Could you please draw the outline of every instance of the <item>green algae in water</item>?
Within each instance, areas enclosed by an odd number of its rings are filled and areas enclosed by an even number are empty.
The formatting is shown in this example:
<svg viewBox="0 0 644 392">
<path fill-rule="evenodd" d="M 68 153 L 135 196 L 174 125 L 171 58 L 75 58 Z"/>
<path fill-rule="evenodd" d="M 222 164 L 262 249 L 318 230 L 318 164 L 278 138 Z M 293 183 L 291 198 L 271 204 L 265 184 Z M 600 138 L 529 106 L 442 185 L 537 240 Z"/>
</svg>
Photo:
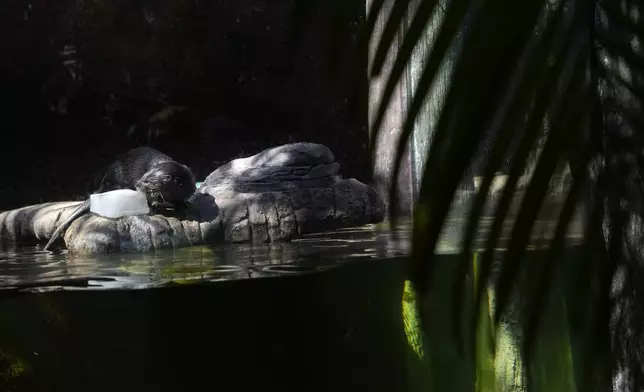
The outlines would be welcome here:
<svg viewBox="0 0 644 392">
<path fill-rule="evenodd" d="M 122 265 L 118 267 L 118 270 L 121 271 L 134 275 L 148 275 L 151 268 L 147 265 L 135 264 L 131 264 L 129 265 Z"/>
<path fill-rule="evenodd" d="M 202 245 L 197 246 L 191 246 L 177 249 L 173 250 L 173 254 L 175 258 L 177 257 L 190 256 L 194 256 L 197 254 L 201 254 L 207 256 L 214 257 L 215 253 L 210 247 Z"/>
<path fill-rule="evenodd" d="M 216 254 L 212 249 L 207 246 L 192 246 L 173 250 L 162 251 L 158 253 L 162 259 L 169 259 L 171 263 L 164 263 L 169 266 L 159 268 L 159 274 L 163 277 L 170 277 L 183 274 L 195 274 L 204 273 L 212 271 L 212 267 L 217 259 Z M 149 275 L 155 262 L 153 257 L 141 257 L 141 258 L 119 265 L 118 270 L 134 275 Z"/>
</svg>

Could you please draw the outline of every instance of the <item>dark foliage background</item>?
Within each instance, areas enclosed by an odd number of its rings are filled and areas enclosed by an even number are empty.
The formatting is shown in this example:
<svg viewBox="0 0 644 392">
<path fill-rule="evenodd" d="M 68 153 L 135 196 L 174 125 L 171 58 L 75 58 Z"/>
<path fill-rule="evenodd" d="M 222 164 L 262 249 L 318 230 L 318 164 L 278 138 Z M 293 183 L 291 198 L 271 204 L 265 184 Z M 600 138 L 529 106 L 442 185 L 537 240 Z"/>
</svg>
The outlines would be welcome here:
<svg viewBox="0 0 644 392">
<path fill-rule="evenodd" d="M 334 151 L 344 174 L 366 181 L 370 178 L 366 118 L 366 72 L 354 72 L 366 68 L 366 58 L 357 47 L 357 33 L 364 23 L 365 6 L 361 1 L 347 2 L 342 19 L 332 12 L 332 4 L 323 0 L 306 2 L 311 12 L 302 16 L 303 26 L 293 40 L 289 21 L 297 1 L 171 0 L 137 2 L 92 0 L 30 1 L 6 0 L 0 6 L 0 119 L 2 124 L 0 210 L 43 201 L 80 198 L 93 189 L 92 180 L 116 154 L 139 144 L 150 144 L 192 167 L 198 178 L 203 178 L 222 162 L 292 140 L 324 143 Z M 346 49 L 338 62 L 331 61 L 328 28 L 330 24 L 343 29 Z M 364 95 L 348 93 L 359 90 Z"/>
</svg>

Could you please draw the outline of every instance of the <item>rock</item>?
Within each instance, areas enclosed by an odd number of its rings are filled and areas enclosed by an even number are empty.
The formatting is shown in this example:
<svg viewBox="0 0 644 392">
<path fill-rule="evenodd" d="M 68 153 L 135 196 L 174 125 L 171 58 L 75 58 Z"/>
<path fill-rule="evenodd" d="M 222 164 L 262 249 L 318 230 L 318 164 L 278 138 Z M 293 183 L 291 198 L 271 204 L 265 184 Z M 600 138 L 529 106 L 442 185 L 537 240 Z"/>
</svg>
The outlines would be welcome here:
<svg viewBox="0 0 644 392">
<path fill-rule="evenodd" d="M 334 160 L 333 154 L 326 146 L 312 143 L 294 143 L 267 149 L 251 157 L 236 159 L 216 169 L 203 182 L 214 187 L 224 184 L 234 184 L 257 183 L 288 181 L 298 181 L 314 179 L 332 176 L 339 172 L 339 165 Z"/>
<path fill-rule="evenodd" d="M 205 180 L 193 197 L 190 210 L 183 218 L 158 215 L 141 215 L 110 219 L 89 213 L 79 218 L 65 231 L 64 240 L 70 252 L 78 254 L 98 254 L 120 252 L 142 252 L 224 242 L 237 243 L 264 243 L 290 240 L 304 234 L 380 222 L 384 219 L 385 203 L 373 188 L 355 179 L 344 179 L 339 174 L 339 166 L 332 153 L 326 146 L 310 143 L 295 143 L 268 149 L 253 156 L 234 160 L 214 170 Z M 0 214 L 0 238 L 15 241 L 43 241 L 48 239 L 56 226 L 70 215 L 80 202 L 59 202 L 25 207 Z"/>
<path fill-rule="evenodd" d="M 81 202 L 53 202 L 34 205 L 0 213 L 0 238 L 11 241 L 24 242 L 31 242 L 47 240 L 53 232 L 58 222 L 67 218 Z"/>
</svg>

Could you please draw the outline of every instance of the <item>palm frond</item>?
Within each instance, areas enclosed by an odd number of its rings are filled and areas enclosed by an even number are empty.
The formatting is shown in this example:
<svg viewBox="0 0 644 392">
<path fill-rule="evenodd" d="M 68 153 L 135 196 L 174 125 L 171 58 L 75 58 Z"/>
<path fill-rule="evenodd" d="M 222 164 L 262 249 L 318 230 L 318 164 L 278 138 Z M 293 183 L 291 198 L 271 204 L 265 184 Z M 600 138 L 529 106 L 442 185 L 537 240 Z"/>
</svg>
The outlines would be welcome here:
<svg viewBox="0 0 644 392">
<path fill-rule="evenodd" d="M 497 107 L 501 106 L 505 90 L 510 83 L 517 57 L 534 30 L 543 4 L 539 1 L 523 2 L 518 8 L 516 3 L 500 1 L 489 1 L 480 7 L 463 37 L 461 58 L 455 63 L 452 83 L 436 131 L 436 135 L 426 166 L 419 195 L 419 204 L 427 203 L 429 216 L 424 218 L 432 223 L 426 232 L 415 229 L 414 245 L 412 258 L 414 263 L 412 275 L 420 279 L 416 283 L 422 292 L 426 291 L 425 287 L 431 279 L 431 264 L 434 247 L 440 233 L 455 191 L 468 165 L 479 148 L 485 130 L 492 122 Z M 504 40 L 506 34 L 511 34 L 515 40 Z M 445 167 L 451 168 L 447 173 Z"/>
<path fill-rule="evenodd" d="M 489 190 L 495 174 L 500 168 L 507 155 L 512 142 L 525 117 L 525 113 L 530 111 L 533 102 L 535 88 L 542 87 L 543 95 L 547 95 L 556 79 L 565 58 L 564 54 L 566 47 L 560 39 L 552 45 L 553 39 L 560 34 L 564 36 L 569 32 L 571 24 L 563 18 L 563 7 L 559 7 L 553 16 L 552 20 L 541 35 L 534 50 L 526 50 L 528 57 L 525 61 L 527 65 L 524 74 L 529 76 L 521 79 L 516 85 L 515 91 L 509 93 L 511 104 L 507 105 L 506 113 L 500 113 L 500 120 L 496 130 L 491 130 L 498 135 L 490 151 L 481 186 L 469 211 L 469 218 L 464 230 L 462 244 L 462 250 L 458 269 L 459 273 L 455 276 L 454 289 L 455 302 L 453 306 L 457 310 L 461 300 L 460 294 L 463 290 L 463 281 L 460 277 L 467 273 L 469 257 L 481 214 L 488 198 Z M 493 229 L 488 247 L 493 246 L 501 226 L 503 219 L 499 219 L 499 223 Z M 492 253 L 488 253 L 488 257 L 484 263 L 483 273 L 483 282 L 487 281 Z M 460 342 L 460 323 L 458 319 L 459 313 L 455 312 L 454 329 L 457 334 L 456 339 Z M 546 104 L 544 99 L 540 105 L 536 105 L 537 111 Z M 533 127 L 527 135 L 533 135 L 537 128 Z M 511 201 L 509 194 L 504 200 Z M 509 189 L 508 183 L 504 188 Z"/>
<path fill-rule="evenodd" d="M 413 52 L 425 31 L 428 22 L 439 0 L 423 0 L 416 11 L 409 28 L 405 36 L 399 51 L 396 55 L 396 60 L 388 76 L 387 81 L 380 99 L 380 105 L 372 126 L 372 130 L 379 130 L 387 112 L 387 108 L 392 97 L 393 93 L 409 63 Z M 432 80 L 428 78 L 434 75 L 445 52 L 454 36 L 454 30 L 450 31 L 443 30 L 439 36 L 435 45 L 435 56 L 428 61 L 434 65 L 428 69 L 426 78 L 422 77 L 417 91 L 421 93 L 426 93 Z M 404 134 L 408 140 L 412 127 L 408 125 L 404 129 Z M 455 21 L 460 21 L 462 17 L 462 13 L 459 18 L 458 12 L 452 12 Z M 461 7 L 463 14 L 467 8 L 462 2 L 455 3 Z M 446 21 L 445 26 L 459 26 L 450 21 Z M 372 67 L 377 66 L 381 68 L 383 64 L 377 64 L 375 58 Z M 378 139 L 374 138 L 372 141 L 372 151 L 376 148 L 374 144 Z M 412 107 L 421 106 L 418 103 Z"/>
<path fill-rule="evenodd" d="M 422 109 L 426 98 L 435 79 L 440 66 L 444 62 L 445 57 L 462 25 L 471 2 L 467 0 L 450 2 L 441 27 L 413 95 L 402 129 L 394 160 L 392 187 L 397 184 L 401 166 L 407 144 L 412 134 L 417 116 Z M 379 132 L 395 87 L 406 65 L 403 57 L 400 57 L 394 65 L 386 84 L 385 90 L 381 97 L 376 117 L 371 127 L 371 134 Z M 389 193 L 392 223 L 394 224 L 397 217 L 398 193 L 391 189 Z M 408 47 L 403 48 L 411 53 L 413 41 L 418 41 L 425 30 L 418 29 L 406 35 L 411 38 L 403 40 L 403 47 L 405 41 L 410 42 Z M 441 146 L 443 134 L 438 128 L 434 133 L 432 146 Z M 371 147 L 372 151 L 376 151 L 378 139 L 373 137 Z M 433 149 L 428 156 L 433 156 Z M 418 38 L 412 35 L 418 34 Z"/>
<path fill-rule="evenodd" d="M 572 130 L 566 129 L 571 121 L 575 121 L 577 116 L 582 117 L 588 89 L 584 86 L 583 91 L 575 92 L 578 88 L 579 83 L 575 83 L 575 79 L 585 79 L 585 75 L 576 66 L 569 70 L 574 79 L 570 83 L 570 93 L 563 93 L 567 99 L 555 115 L 553 123 L 563 127 L 563 132 L 554 130 L 548 134 L 544 152 L 538 163 L 536 171 L 529 185 L 525 195 L 513 229 L 509 246 L 502 263 L 502 269 L 497 288 L 499 297 L 499 311 L 496 316 L 496 321 L 498 322 L 508 297 L 510 286 L 514 280 L 524 252 L 529 240 L 530 232 L 540 210 L 541 204 L 546 196 L 548 184 L 556 168 L 558 162 L 563 153 L 564 149 L 578 134 L 580 127 L 573 127 Z M 580 59 L 574 59 L 579 63 L 584 64 Z"/>
<path fill-rule="evenodd" d="M 473 165 L 483 162 L 483 180 L 468 209 L 451 292 L 452 324 L 456 343 L 461 346 L 465 326 L 469 351 L 477 350 L 477 325 L 485 292 L 493 286 L 495 301 L 494 319 L 498 324 L 515 296 L 528 298 L 523 317 L 522 357 L 531 358 L 564 247 L 567 231 L 581 203 L 585 224 L 584 247 L 577 260 L 569 262 L 571 277 L 569 307 L 571 329 L 597 343 L 589 345 L 583 360 L 586 365 L 580 388 L 604 386 L 617 366 L 635 369 L 639 351 L 626 352 L 644 335 L 644 311 L 637 310 L 644 301 L 632 292 L 644 284 L 643 264 L 631 226 L 637 217 L 643 222 L 644 176 L 640 175 L 644 162 L 644 57 L 640 51 L 644 36 L 641 0 L 587 2 L 580 0 L 372 0 L 360 42 L 371 42 L 373 61 L 366 67 L 370 77 L 385 80 L 370 127 L 372 151 L 381 150 L 379 134 L 401 85 L 413 78 L 414 92 L 409 92 L 392 165 L 389 198 L 391 223 L 395 227 L 398 215 L 398 183 L 414 133 L 425 132 L 430 141 L 415 203 L 409 277 L 421 303 L 433 281 L 436 265 L 435 249 L 461 184 L 469 179 Z M 556 217 L 556 228 L 545 258 L 537 263 L 524 260 L 534 227 L 554 178 L 569 164 L 573 179 Z M 439 82 L 446 91 L 436 123 L 428 130 L 418 126 L 433 88 Z M 471 260 L 480 222 L 489 204 L 494 206 L 492 224 L 483 245 L 485 250 L 472 267 Z M 507 180 L 499 197 L 488 196 L 496 174 L 508 161 Z M 618 271 L 625 271 L 621 297 L 611 302 L 614 279 Z M 509 242 L 500 259 L 497 250 L 508 222 L 512 224 Z M 641 369 L 628 374 L 631 389 L 644 375 Z M 472 282 L 472 310 L 466 306 L 466 281 Z M 520 288 L 516 284 L 528 269 L 535 277 Z M 441 66 L 450 68 L 449 81 L 440 80 Z M 608 327 L 616 311 L 622 319 L 616 326 Z M 438 22 L 439 27 L 428 40 L 429 28 Z M 427 57 L 419 60 L 418 51 L 427 51 Z M 470 319 L 463 323 L 462 316 L 471 311 Z M 412 149 L 412 154 L 421 157 L 426 155 Z"/>
<path fill-rule="evenodd" d="M 486 243 L 474 304 L 480 306 L 482 292 L 490 285 L 490 271 L 500 234 L 517 193 L 517 184 L 525 169 L 530 154 L 536 147 L 538 139 L 544 138 L 545 144 L 515 221 L 509 246 L 500 267 L 497 291 L 498 304 L 495 315 L 497 323 L 506 308 L 536 218 L 555 172 L 571 158 L 571 144 L 585 129 L 577 119 L 583 117 L 590 92 L 585 70 L 588 47 L 580 36 L 584 31 L 572 1 L 561 1 L 555 7 L 541 0 L 519 5 L 496 1 L 485 1 L 476 5 L 466 1 L 450 1 L 440 28 L 407 111 L 395 157 L 389 202 L 395 222 L 398 175 L 416 120 L 439 68 L 454 45 L 457 34 L 462 33 L 461 51 L 455 61 L 447 97 L 436 128 L 432 130 L 432 143 L 425 166 L 414 216 L 411 276 L 414 286 L 423 295 L 432 281 L 434 250 L 458 186 L 488 133 L 495 135 L 486 163 L 482 186 L 470 210 L 453 291 L 454 329 L 459 334 L 464 275 L 469 274 L 469 257 L 478 225 L 494 175 L 510 154 L 513 143 L 518 140 L 518 147 L 510 157 L 513 161 L 503 193 L 494 214 L 494 223 Z M 530 357 L 540 316 L 545 303 L 554 260 L 559 252 L 581 195 L 584 176 L 579 176 L 584 170 L 579 168 L 562 209 L 546 263 L 540 268 L 538 284 L 532 286 L 531 306 L 526 318 L 525 356 Z M 416 27 L 412 34 L 405 35 L 382 96 L 371 132 L 378 131 L 387 112 L 388 103 L 410 60 L 423 29 Z M 391 42 L 380 43 L 372 75 L 380 71 Z M 427 23 L 434 1 L 420 2 L 426 13 L 414 15 L 414 21 Z M 543 119 L 548 117 L 554 126 L 547 134 L 543 134 Z M 477 309 L 472 315 L 473 321 L 478 322 Z M 409 7 L 405 2 L 398 10 Z M 470 332 L 478 330 L 472 324 Z"/>
</svg>

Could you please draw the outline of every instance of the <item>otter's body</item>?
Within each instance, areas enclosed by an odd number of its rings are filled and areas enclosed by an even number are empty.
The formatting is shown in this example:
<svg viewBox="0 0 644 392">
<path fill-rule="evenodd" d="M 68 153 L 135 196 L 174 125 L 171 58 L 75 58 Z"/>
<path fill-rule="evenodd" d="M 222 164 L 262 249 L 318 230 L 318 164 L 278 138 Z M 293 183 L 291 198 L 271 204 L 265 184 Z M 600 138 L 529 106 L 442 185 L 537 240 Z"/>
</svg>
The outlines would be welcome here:
<svg viewBox="0 0 644 392">
<path fill-rule="evenodd" d="M 146 195 L 148 203 L 153 211 L 158 211 L 159 208 L 172 206 L 181 208 L 185 206 L 188 200 L 194 193 L 196 189 L 196 178 L 188 167 L 173 160 L 168 156 L 150 147 L 138 147 L 127 152 L 109 166 L 96 193 L 100 193 L 120 189 L 128 189 L 141 191 Z M 82 204 L 55 230 L 44 249 L 48 251 L 64 230 L 68 228 L 75 219 L 88 212 L 90 208 L 90 203 L 89 199 Z"/>
</svg>

